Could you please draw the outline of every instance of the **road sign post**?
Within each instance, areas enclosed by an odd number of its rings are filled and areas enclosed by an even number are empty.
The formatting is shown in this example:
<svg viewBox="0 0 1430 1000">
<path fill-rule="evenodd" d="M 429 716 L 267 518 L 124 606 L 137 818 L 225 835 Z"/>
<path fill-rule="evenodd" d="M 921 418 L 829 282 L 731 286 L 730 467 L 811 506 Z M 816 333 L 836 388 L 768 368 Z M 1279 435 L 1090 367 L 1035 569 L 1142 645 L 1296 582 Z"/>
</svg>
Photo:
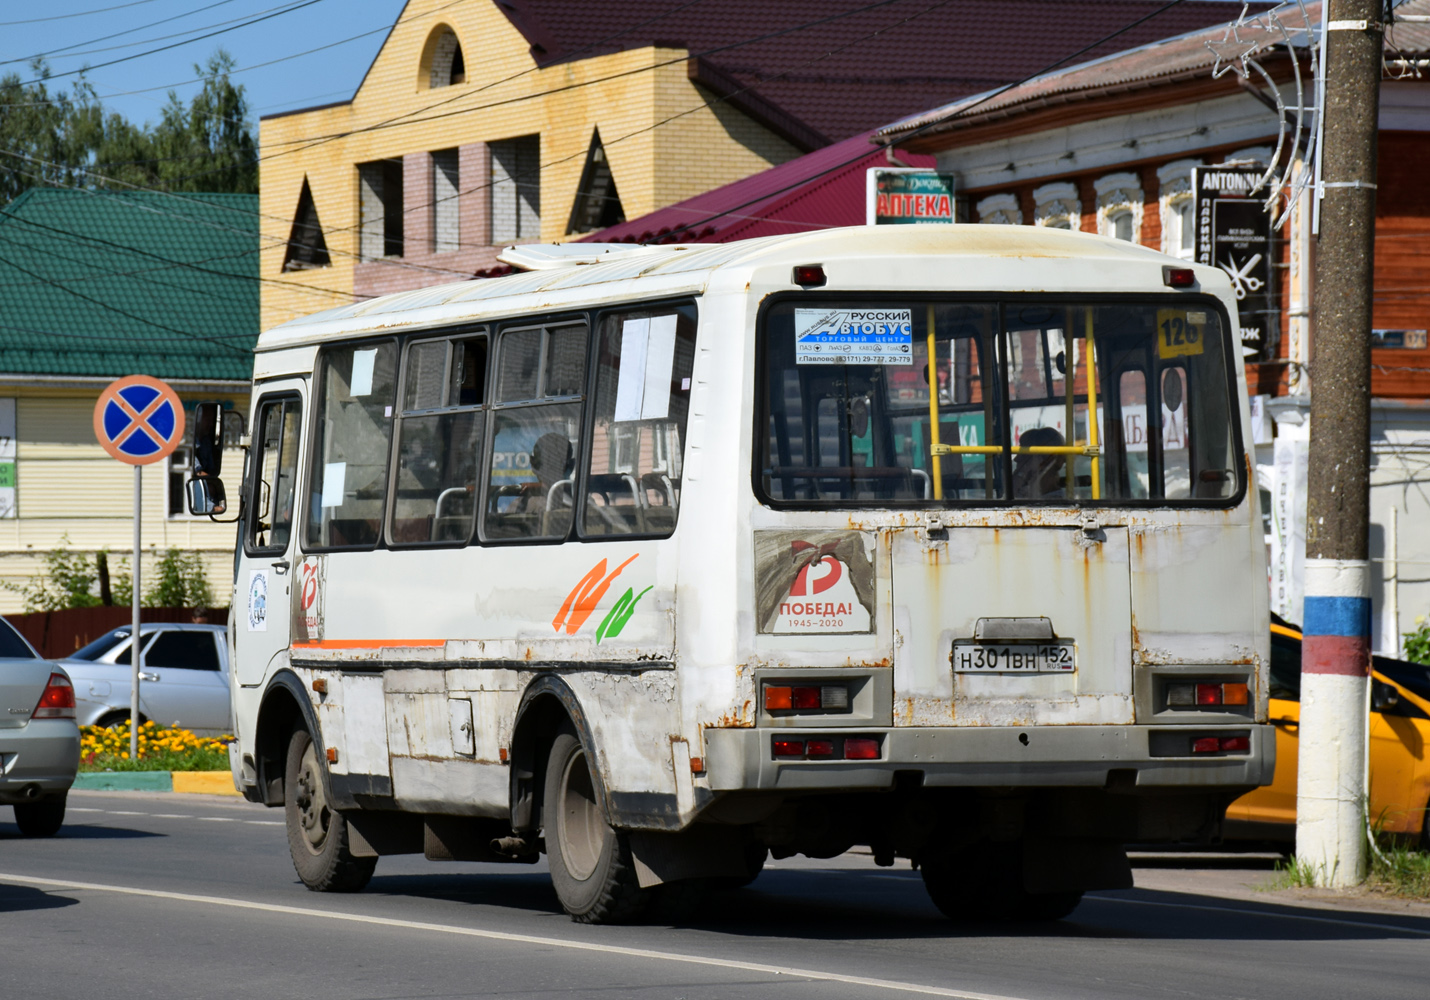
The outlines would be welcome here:
<svg viewBox="0 0 1430 1000">
<path fill-rule="evenodd" d="M 143 653 L 140 630 L 142 514 L 142 467 L 167 458 L 182 440 L 185 424 L 183 405 L 174 390 L 161 380 L 143 375 L 132 375 L 111 383 L 101 394 L 94 410 L 93 424 L 97 440 L 110 456 L 134 467 L 131 660 L 130 759 L 137 761 L 141 672 L 143 667 Z"/>
</svg>

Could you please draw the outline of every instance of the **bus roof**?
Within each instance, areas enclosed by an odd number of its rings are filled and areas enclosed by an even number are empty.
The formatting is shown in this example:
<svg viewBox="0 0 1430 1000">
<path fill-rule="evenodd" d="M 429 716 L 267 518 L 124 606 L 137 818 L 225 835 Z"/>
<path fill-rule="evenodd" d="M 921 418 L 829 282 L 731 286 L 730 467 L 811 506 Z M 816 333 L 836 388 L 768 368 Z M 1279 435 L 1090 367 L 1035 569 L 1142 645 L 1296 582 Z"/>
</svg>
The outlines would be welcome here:
<svg viewBox="0 0 1430 1000">
<path fill-rule="evenodd" d="M 947 224 L 839 228 L 720 244 L 626 245 L 572 244 L 518 247 L 510 257 L 531 270 L 499 278 L 461 281 L 378 297 L 312 314 L 275 327 L 260 336 L 258 351 L 275 350 L 342 337 L 473 322 L 531 312 L 554 311 L 623 300 L 648 300 L 703 292 L 717 271 L 745 279 L 755 268 L 818 264 L 835 271 L 839 261 L 858 262 L 861 274 L 874 259 L 936 257 L 944 264 L 961 258 L 970 265 L 993 258 L 1017 258 L 1051 278 L 1050 287 L 1066 286 L 1066 260 L 1104 265 L 1096 273 L 1106 274 L 1106 263 L 1140 264 L 1137 282 L 1144 290 L 1161 290 L 1160 266 L 1194 267 L 1204 290 L 1229 293 L 1229 281 L 1220 269 L 1194 265 L 1129 242 L 1100 236 L 1036 226 Z M 967 283 L 967 276 L 986 274 L 986 267 L 940 267 L 939 287 L 985 289 L 987 284 Z M 868 290 L 866 282 L 846 283 L 832 273 L 829 289 Z M 917 286 L 919 276 L 913 273 L 901 284 Z M 1125 290 L 1129 284 L 1119 280 L 1110 284 Z M 1094 291 L 1098 284 L 1080 286 Z"/>
</svg>

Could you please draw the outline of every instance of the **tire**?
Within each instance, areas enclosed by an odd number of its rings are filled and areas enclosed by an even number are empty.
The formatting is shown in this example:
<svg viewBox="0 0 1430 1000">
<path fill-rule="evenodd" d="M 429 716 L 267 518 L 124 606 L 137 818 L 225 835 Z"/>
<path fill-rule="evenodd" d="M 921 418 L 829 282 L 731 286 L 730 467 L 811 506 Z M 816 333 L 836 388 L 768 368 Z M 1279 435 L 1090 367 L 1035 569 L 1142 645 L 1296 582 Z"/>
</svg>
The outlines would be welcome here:
<svg viewBox="0 0 1430 1000">
<path fill-rule="evenodd" d="M 121 712 L 108 713 L 95 724 L 102 727 L 114 729 L 128 724 L 130 717 L 128 709 Z M 140 726 L 148 721 L 147 717 L 140 713 L 139 720 Z"/>
<path fill-rule="evenodd" d="M 306 730 L 300 729 L 291 736 L 286 760 L 284 790 L 285 822 L 292 860 L 300 880 L 312 891 L 333 892 L 357 892 L 372 878 L 377 859 L 373 857 L 354 857 L 349 849 L 348 826 L 341 813 L 331 808 L 331 795 L 326 769 L 318 757 L 315 745 Z"/>
<path fill-rule="evenodd" d="M 52 837 L 62 828 L 66 811 L 67 793 L 57 796 L 43 799 L 33 802 L 15 804 L 13 808 L 16 823 L 22 835 L 28 837 Z"/>
<path fill-rule="evenodd" d="M 639 887 L 630 852 L 627 835 L 608 826 L 598 798 L 588 755 L 574 731 L 565 726 L 557 735 L 548 758 L 543 799 L 544 837 L 552 883 L 562 907 L 577 922 L 595 924 L 621 923 L 641 915 L 649 901 L 649 894 Z"/>
<path fill-rule="evenodd" d="M 976 922 L 999 921 L 1047 922 L 1061 919 L 1072 913 L 1083 897 L 1081 890 L 1049 893 L 1029 893 L 1023 886 L 1021 842 L 981 843 L 962 853 L 925 860 L 920 867 L 925 887 L 935 905 L 951 920 Z"/>
</svg>

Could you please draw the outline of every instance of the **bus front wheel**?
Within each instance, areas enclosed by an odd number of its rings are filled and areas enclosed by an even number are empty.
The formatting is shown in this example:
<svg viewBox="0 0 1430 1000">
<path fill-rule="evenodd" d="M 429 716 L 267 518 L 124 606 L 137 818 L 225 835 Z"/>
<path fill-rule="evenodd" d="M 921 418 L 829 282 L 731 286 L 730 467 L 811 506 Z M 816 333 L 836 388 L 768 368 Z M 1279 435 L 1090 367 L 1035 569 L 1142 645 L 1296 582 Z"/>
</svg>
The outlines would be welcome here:
<svg viewBox="0 0 1430 1000">
<path fill-rule="evenodd" d="M 349 849 L 347 824 L 341 813 L 332 808 L 327 775 L 311 737 L 306 730 L 300 729 L 291 736 L 286 760 L 284 790 L 285 822 L 291 855 L 297 875 L 309 890 L 333 892 L 357 892 L 365 886 L 375 870 L 376 857 L 354 857 Z"/>
<path fill-rule="evenodd" d="M 634 918 L 645 908 L 649 895 L 639 887 L 626 834 L 609 827 L 598 799 L 590 758 L 577 735 L 567 726 L 556 736 L 548 759 L 543 800 L 544 837 L 552 882 L 561 904 L 574 920 L 585 923 L 616 923 Z"/>
</svg>

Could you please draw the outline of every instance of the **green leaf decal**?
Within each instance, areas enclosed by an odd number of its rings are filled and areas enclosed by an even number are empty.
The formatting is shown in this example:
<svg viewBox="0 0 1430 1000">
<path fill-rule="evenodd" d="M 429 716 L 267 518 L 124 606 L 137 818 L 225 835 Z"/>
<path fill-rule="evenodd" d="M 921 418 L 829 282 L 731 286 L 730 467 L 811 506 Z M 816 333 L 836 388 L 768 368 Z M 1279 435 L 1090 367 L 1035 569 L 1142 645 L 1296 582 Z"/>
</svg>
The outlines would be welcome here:
<svg viewBox="0 0 1430 1000">
<path fill-rule="evenodd" d="M 601 643 L 605 637 L 618 637 L 633 613 L 636 605 L 640 600 L 652 587 L 647 587 L 638 594 L 634 594 L 633 588 L 628 588 L 607 614 L 598 628 L 596 636 L 597 644 Z"/>
</svg>

